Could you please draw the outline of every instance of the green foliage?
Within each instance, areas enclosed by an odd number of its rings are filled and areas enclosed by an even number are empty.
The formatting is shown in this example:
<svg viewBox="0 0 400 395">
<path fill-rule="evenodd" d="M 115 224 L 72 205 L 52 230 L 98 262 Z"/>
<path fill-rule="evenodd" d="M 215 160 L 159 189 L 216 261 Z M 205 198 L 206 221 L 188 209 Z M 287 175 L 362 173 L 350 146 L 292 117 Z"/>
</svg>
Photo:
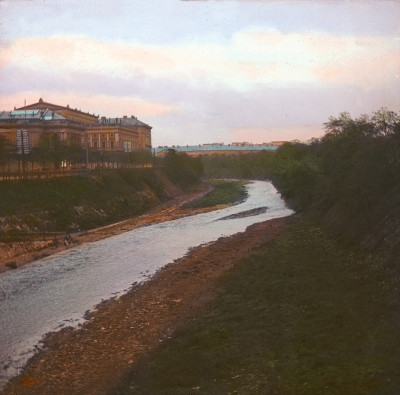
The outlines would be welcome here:
<svg viewBox="0 0 400 395">
<path fill-rule="evenodd" d="M 212 191 L 208 193 L 202 198 L 193 202 L 186 204 L 184 208 L 197 208 L 212 207 L 218 205 L 224 204 L 235 203 L 240 201 L 246 197 L 246 193 L 245 186 L 244 182 L 240 181 L 233 181 L 215 180 L 210 182 L 213 187 Z"/>
<path fill-rule="evenodd" d="M 201 159 L 189 157 L 188 155 L 182 153 L 178 153 L 174 150 L 169 150 L 166 156 L 162 161 L 162 165 L 167 175 L 171 180 L 184 187 L 194 184 L 199 182 L 201 177 L 203 173 L 203 166 L 200 160 Z"/>
<path fill-rule="evenodd" d="M 10 160 L 13 154 L 13 152 L 12 145 L 9 143 L 4 135 L 0 135 L 0 166 L 2 167 L 2 171 L 4 172 L 6 163 Z"/>
<path fill-rule="evenodd" d="M 305 145 L 297 143 L 296 144 L 286 143 L 277 150 L 271 172 L 273 179 L 278 181 L 281 188 L 281 192 L 286 199 L 296 203 L 296 207 L 303 206 L 309 202 L 312 198 L 317 177 L 320 171 L 319 158 L 311 152 L 307 152 L 307 149 Z"/>
<path fill-rule="evenodd" d="M 156 351 L 146 363 L 136 368 L 125 380 L 119 394 L 292 394 L 330 394 L 397 394 L 400 387 L 398 368 L 400 362 L 399 307 L 399 292 L 391 281 L 379 268 L 379 262 L 353 249 L 346 248 L 312 223 L 303 222 L 290 229 L 282 236 L 255 255 L 246 259 L 221 284 L 218 299 L 199 316 Z"/>
<path fill-rule="evenodd" d="M 270 171 L 274 156 L 274 153 L 268 152 L 261 152 L 242 155 L 212 155 L 202 156 L 201 160 L 204 166 L 204 175 L 208 178 L 233 178 L 256 179 L 271 177 Z"/>
<path fill-rule="evenodd" d="M 392 111 L 382 109 L 370 115 L 364 115 L 354 119 L 347 113 L 342 113 L 336 118 L 332 117 L 325 125 L 326 133 L 324 137 L 313 140 L 310 144 L 294 143 L 286 143 L 273 153 L 268 152 L 238 156 L 206 156 L 202 158 L 206 177 L 247 178 L 268 178 L 272 180 L 288 203 L 297 211 L 306 211 L 322 221 L 325 225 L 348 241 L 362 243 L 372 250 L 378 248 L 385 251 L 388 261 L 394 261 L 400 254 L 400 115 Z"/>
<path fill-rule="evenodd" d="M 66 165 L 86 164 L 86 162 L 99 164 L 110 163 L 117 163 L 121 165 L 146 165 L 153 162 L 151 152 L 143 151 L 126 152 L 116 151 L 106 151 L 95 149 L 82 149 L 80 145 L 68 140 L 61 140 L 58 134 L 54 133 L 45 133 L 41 134 L 35 147 L 32 148 L 30 154 L 21 155 L 17 155 L 15 151 L 10 144 L 6 140 L 4 136 L 0 136 L 0 165 L 4 168 L 6 164 L 15 161 L 23 161 L 23 166 L 27 171 L 26 163 L 31 162 L 33 167 L 33 163 L 39 163 L 43 169 L 54 168 L 59 168 L 64 161 Z"/>
<path fill-rule="evenodd" d="M 7 151 L 7 142 L 5 136 L 1 135 L 0 136 L 0 162 L 2 165 L 5 160 L 6 155 Z"/>
<path fill-rule="evenodd" d="M 399 233 L 400 219 L 399 203 L 400 197 L 400 115 L 383 109 L 369 116 L 362 116 L 353 120 L 348 114 L 342 114 L 337 118 L 332 118 L 326 125 L 326 135 L 310 144 L 286 144 L 278 149 L 272 173 L 273 179 L 280 189 L 283 195 L 297 211 L 305 210 L 321 219 L 321 221 L 348 240 L 362 241 L 371 248 L 378 247 L 385 248 L 389 256 L 393 256 L 400 251 L 400 237 Z M 397 241 L 390 234 L 398 234 Z"/>
<path fill-rule="evenodd" d="M 110 151 L 103 151 L 95 149 L 88 149 L 88 158 L 89 162 L 94 163 L 110 163 L 114 162 L 125 165 L 130 164 L 140 165 L 152 163 L 152 159 L 151 152 L 137 151 L 132 152 Z M 86 162 L 86 152 L 85 154 L 85 159 L 80 162 Z"/>
<path fill-rule="evenodd" d="M 154 170 L 150 168 L 143 169 L 124 169 L 105 174 L 99 173 L 89 177 L 79 177 L 57 178 L 45 180 L 29 180 L 18 182 L 4 181 L 0 183 L 0 216 L 19 216 L 24 218 L 33 215 L 39 219 L 33 227 L 24 220 L 25 224 L 38 230 L 57 231 L 64 231 L 71 227 L 86 229 L 114 222 L 118 220 L 142 213 L 165 198 L 163 184 Z"/>
<path fill-rule="evenodd" d="M 47 164 L 51 163 L 57 169 L 60 165 L 61 161 L 64 157 L 65 143 L 61 141 L 58 135 L 53 133 L 45 133 L 40 136 L 36 148 L 32 149 L 32 153 L 35 159 L 45 168 Z"/>
</svg>

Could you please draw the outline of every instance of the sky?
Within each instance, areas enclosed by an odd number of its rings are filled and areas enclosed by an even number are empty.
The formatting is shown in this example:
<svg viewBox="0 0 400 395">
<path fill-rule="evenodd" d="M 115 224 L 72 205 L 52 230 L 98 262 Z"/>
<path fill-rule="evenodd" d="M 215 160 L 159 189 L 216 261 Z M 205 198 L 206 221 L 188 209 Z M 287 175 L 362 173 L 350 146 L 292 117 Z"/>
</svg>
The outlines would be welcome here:
<svg viewBox="0 0 400 395">
<path fill-rule="evenodd" d="M 347 111 L 353 116 L 370 113 L 384 107 L 397 112 L 400 107 L 400 2 L 379 0 L 307 0 L 212 0 L 0 0 L 0 110 L 8 110 L 35 102 L 39 99 L 107 117 L 135 116 L 153 127 L 153 145 L 191 145 L 218 142 L 226 143 L 245 141 L 256 143 L 296 139 L 303 141 L 323 135 L 323 125 L 331 117 Z"/>
</svg>

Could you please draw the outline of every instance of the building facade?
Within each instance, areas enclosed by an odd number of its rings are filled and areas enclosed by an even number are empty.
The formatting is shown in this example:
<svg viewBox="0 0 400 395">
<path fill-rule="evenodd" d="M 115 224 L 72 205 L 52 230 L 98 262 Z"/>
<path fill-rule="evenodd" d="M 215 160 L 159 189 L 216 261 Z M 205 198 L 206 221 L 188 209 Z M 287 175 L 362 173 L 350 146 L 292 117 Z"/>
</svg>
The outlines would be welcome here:
<svg viewBox="0 0 400 395">
<path fill-rule="evenodd" d="M 157 147 L 152 150 L 154 156 L 161 157 L 165 156 L 171 150 L 184 153 L 189 156 L 196 157 L 204 155 L 241 155 L 245 154 L 269 151 L 271 152 L 277 150 L 278 147 L 268 143 L 260 144 L 252 144 L 248 143 L 242 144 L 235 143 L 231 144 L 215 143 L 207 144 L 192 146 L 171 146 L 173 147 L 161 146 Z"/>
<path fill-rule="evenodd" d="M 121 118 L 108 118 L 104 117 L 100 118 L 98 124 L 89 126 L 86 131 L 87 134 L 88 144 L 90 148 L 112 151 L 122 151 L 126 152 L 139 151 L 151 151 L 151 127 L 140 121 L 132 115 L 129 119 L 126 115 Z"/>
<path fill-rule="evenodd" d="M 75 109 L 45 102 L 41 99 L 36 103 L 9 111 L 0 111 L 0 127 L 1 135 L 5 136 L 9 143 L 18 148 L 22 144 L 29 145 L 28 149 L 37 146 L 40 136 L 44 134 L 55 134 L 63 141 L 86 148 L 110 151 L 146 151 L 151 152 L 151 127 L 134 117 L 110 118 L 101 117 Z M 21 140 L 21 132 L 23 132 L 26 140 Z"/>
</svg>

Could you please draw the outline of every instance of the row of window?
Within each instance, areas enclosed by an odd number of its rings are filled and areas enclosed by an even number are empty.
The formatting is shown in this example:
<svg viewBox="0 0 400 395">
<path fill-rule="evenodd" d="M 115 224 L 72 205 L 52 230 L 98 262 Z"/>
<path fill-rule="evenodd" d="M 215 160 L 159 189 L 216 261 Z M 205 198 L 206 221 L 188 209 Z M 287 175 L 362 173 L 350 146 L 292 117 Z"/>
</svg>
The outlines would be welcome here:
<svg viewBox="0 0 400 395">
<path fill-rule="evenodd" d="M 111 141 L 101 140 L 100 143 L 96 140 L 95 139 L 92 143 L 92 147 L 96 149 L 100 148 L 103 149 L 113 149 L 117 148 L 117 146 L 114 141 Z M 125 152 L 131 152 L 134 146 L 134 144 L 130 141 L 122 141 L 123 148 Z"/>
<path fill-rule="evenodd" d="M 103 140 L 100 143 L 100 145 L 98 145 L 98 141 L 94 140 L 96 141 L 93 141 L 93 148 L 97 149 L 98 148 L 106 149 L 107 148 L 114 149 L 115 147 L 115 142 L 113 141 L 109 141 L 108 143 L 110 144 L 107 144 L 107 141 Z"/>
<path fill-rule="evenodd" d="M 115 134 L 116 133 L 99 133 L 98 136 L 102 138 L 106 138 L 109 137 L 113 138 Z M 97 134 L 96 133 L 92 133 L 94 134 L 90 134 L 94 137 L 92 138 L 97 138 Z"/>
</svg>

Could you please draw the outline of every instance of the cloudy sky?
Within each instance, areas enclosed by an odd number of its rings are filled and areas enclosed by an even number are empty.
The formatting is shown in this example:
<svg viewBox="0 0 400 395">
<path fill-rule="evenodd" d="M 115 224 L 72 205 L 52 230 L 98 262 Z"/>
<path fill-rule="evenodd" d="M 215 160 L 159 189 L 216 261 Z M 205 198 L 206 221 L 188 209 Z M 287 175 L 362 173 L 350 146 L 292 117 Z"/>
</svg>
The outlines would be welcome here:
<svg viewBox="0 0 400 395">
<path fill-rule="evenodd" d="M 153 127 L 153 145 L 192 144 L 219 142 L 249 141 L 257 143 L 279 140 L 306 139 L 323 134 L 322 125 L 330 117 L 346 110 L 355 116 L 385 107 L 397 111 L 400 107 L 400 1 L 364 1 L 326 0 L 322 1 L 232 0 L 198 1 L 160 0 L 0 0 L 0 109 L 11 109 L 35 102 L 41 97 L 46 101 L 105 116 L 134 115 Z"/>
</svg>

